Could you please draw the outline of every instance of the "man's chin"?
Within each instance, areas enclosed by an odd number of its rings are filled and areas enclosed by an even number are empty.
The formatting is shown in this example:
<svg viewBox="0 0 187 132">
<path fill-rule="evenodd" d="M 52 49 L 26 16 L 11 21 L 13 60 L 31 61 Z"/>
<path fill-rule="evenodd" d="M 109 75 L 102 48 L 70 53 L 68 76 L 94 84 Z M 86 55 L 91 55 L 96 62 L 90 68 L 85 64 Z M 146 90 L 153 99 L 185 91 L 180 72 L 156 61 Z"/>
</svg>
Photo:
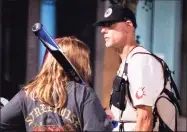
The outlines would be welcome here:
<svg viewBox="0 0 187 132">
<path fill-rule="evenodd" d="M 111 43 L 105 43 L 105 45 L 107 48 L 112 47 L 113 44 Z"/>
</svg>

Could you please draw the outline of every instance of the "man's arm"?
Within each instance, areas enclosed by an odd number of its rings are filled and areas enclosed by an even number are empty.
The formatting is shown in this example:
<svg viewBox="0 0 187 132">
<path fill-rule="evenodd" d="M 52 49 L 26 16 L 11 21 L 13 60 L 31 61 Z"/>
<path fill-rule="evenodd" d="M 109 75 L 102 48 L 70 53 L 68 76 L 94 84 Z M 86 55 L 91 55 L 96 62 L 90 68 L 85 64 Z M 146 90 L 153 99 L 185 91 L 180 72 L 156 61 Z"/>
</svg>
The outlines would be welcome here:
<svg viewBox="0 0 187 132">
<path fill-rule="evenodd" d="M 153 123 L 153 110 L 152 110 L 156 100 L 160 94 L 160 93 L 163 89 L 164 82 L 162 66 L 160 64 L 156 59 L 149 55 L 143 55 L 145 54 L 138 55 L 138 54 L 133 57 L 132 56 L 131 63 L 129 63 L 129 81 L 131 85 L 130 89 L 130 93 L 132 98 L 133 104 L 137 109 L 137 114 L 135 130 L 138 131 L 152 131 Z"/>
<path fill-rule="evenodd" d="M 139 105 L 135 108 L 137 108 L 137 121 L 135 129 L 135 131 L 152 131 L 153 121 L 152 108 L 151 106 Z"/>
</svg>

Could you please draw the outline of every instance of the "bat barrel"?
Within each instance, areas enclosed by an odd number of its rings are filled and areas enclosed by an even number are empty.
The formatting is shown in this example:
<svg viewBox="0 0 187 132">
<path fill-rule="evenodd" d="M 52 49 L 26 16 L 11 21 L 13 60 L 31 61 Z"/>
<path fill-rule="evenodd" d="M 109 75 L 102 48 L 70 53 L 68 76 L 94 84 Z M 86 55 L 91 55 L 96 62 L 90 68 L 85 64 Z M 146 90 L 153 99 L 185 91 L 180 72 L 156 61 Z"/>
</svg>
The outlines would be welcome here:
<svg viewBox="0 0 187 132">
<path fill-rule="evenodd" d="M 58 50 L 59 49 L 58 45 L 54 42 L 53 38 L 49 35 L 50 34 L 46 32 L 48 31 L 46 31 L 41 23 L 35 23 L 32 28 L 33 33 L 40 39 L 45 46 L 46 48 L 47 46 L 48 50 Z"/>
<path fill-rule="evenodd" d="M 76 70 L 76 69 L 71 63 L 67 57 L 66 57 L 58 46 L 56 42 L 53 39 L 47 31 L 46 31 L 41 23 L 35 23 L 32 28 L 32 30 L 33 32 L 44 45 L 53 56 L 59 63 L 63 68 L 64 70 L 70 77 L 71 78 L 77 82 L 82 84 L 86 84 L 85 83 Z"/>
</svg>

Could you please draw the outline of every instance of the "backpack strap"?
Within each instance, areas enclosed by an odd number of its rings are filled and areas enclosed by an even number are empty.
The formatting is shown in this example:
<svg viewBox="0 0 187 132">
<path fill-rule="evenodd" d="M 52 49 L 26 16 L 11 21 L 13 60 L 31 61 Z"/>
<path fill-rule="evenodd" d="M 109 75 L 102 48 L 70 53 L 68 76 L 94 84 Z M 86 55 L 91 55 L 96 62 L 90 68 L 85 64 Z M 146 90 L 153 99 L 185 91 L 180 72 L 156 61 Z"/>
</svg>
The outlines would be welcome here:
<svg viewBox="0 0 187 132">
<path fill-rule="evenodd" d="M 137 47 L 143 47 L 138 45 L 136 46 L 132 49 L 131 50 L 127 56 L 126 59 L 124 67 L 124 70 L 122 75 L 122 77 L 124 73 L 126 77 L 126 80 L 129 82 L 127 74 L 128 76 L 128 66 L 129 58 L 131 58 L 134 53 L 132 51 Z M 126 90 L 128 91 L 126 93 L 128 94 L 126 94 L 129 100 L 132 105 L 132 106 L 135 110 L 137 108 L 135 107 L 131 96 L 129 86 Z"/>
<path fill-rule="evenodd" d="M 182 113 L 178 100 L 176 99 L 173 93 L 174 92 L 169 91 L 168 89 L 164 88 L 163 92 L 172 100 L 173 104 L 175 104 L 175 105 L 178 109 L 179 115 L 183 114 Z"/>
<path fill-rule="evenodd" d="M 127 96 L 129 100 L 132 105 L 132 106 L 135 110 L 137 108 L 135 107 L 130 93 L 130 89 L 129 88 L 125 89 L 127 90 Z M 128 72 L 128 63 L 126 61 L 124 69 L 125 76 L 126 75 L 127 77 Z M 127 78 L 128 83 L 129 82 L 128 77 Z"/>
<path fill-rule="evenodd" d="M 175 102 L 171 101 L 173 100 L 169 98 L 171 97 L 168 98 L 164 96 L 160 96 L 159 99 L 158 97 L 155 103 L 155 107 L 153 113 L 154 117 L 153 128 L 154 128 L 156 124 L 156 120 L 158 117 L 159 121 L 159 130 L 157 131 L 163 131 L 172 132 L 172 130 L 165 124 L 163 120 L 160 116 L 157 109 L 156 105 L 158 101 L 162 98 L 164 98 L 168 100 L 170 102 L 175 106 L 175 104 Z M 175 114 L 175 131 L 177 131 L 177 123 L 178 125 L 177 120 L 177 108 L 175 107 L 175 111 L 176 111 Z"/>
<path fill-rule="evenodd" d="M 164 73 L 164 88 L 166 86 L 167 82 L 168 81 L 170 81 L 170 85 L 173 89 L 176 95 L 176 98 L 179 100 L 181 100 L 179 93 L 177 89 L 177 87 L 171 75 L 171 72 L 168 66 L 163 59 L 159 58 L 159 57 L 152 53 L 141 52 L 137 52 L 135 53 L 131 56 L 131 57 L 135 55 L 136 54 L 146 54 L 150 55 L 154 57 L 159 61 L 162 66 Z M 167 79 L 171 79 L 169 80 Z"/>
<path fill-rule="evenodd" d="M 177 87 L 171 75 L 171 72 L 168 66 L 163 59 L 160 58 L 152 53 L 141 52 L 137 52 L 135 53 L 131 56 L 131 57 L 135 55 L 136 54 L 147 54 L 152 56 L 156 58 L 160 63 L 163 69 L 164 75 L 164 87 L 161 93 L 160 92 L 160 96 L 163 92 L 164 93 L 169 97 L 167 98 L 163 96 L 161 96 L 156 100 L 155 105 L 153 112 L 154 121 L 153 122 L 153 128 L 155 127 L 157 116 L 159 119 L 161 123 L 162 121 L 162 124 L 159 124 L 159 127 L 161 127 L 160 125 L 168 126 L 163 122 L 163 121 L 161 117 L 159 115 L 157 111 L 156 104 L 160 98 L 164 97 L 165 98 L 169 101 L 174 105 L 176 110 L 175 117 L 175 131 L 177 131 L 177 109 L 179 113 L 180 116 L 182 114 L 181 110 L 178 100 L 180 100 L 181 99 L 179 93 L 177 89 Z M 166 85 L 169 80 L 171 88 L 173 88 L 176 96 L 176 99 L 175 97 L 173 93 L 174 92 L 169 91 L 166 87 Z"/>
</svg>

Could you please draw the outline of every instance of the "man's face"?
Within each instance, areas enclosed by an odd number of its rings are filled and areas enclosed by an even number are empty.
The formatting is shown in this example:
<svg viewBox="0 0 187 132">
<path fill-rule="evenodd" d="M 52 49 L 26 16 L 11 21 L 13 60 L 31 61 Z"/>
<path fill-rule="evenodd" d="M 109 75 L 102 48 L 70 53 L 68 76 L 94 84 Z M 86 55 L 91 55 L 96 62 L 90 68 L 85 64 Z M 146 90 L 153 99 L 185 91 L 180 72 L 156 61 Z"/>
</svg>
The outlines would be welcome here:
<svg viewBox="0 0 187 132">
<path fill-rule="evenodd" d="M 127 34 L 127 26 L 126 22 L 119 22 L 115 23 L 107 23 L 102 27 L 101 32 L 104 36 L 105 43 L 106 47 L 119 47 L 124 46 L 125 42 L 126 42 Z"/>
</svg>

